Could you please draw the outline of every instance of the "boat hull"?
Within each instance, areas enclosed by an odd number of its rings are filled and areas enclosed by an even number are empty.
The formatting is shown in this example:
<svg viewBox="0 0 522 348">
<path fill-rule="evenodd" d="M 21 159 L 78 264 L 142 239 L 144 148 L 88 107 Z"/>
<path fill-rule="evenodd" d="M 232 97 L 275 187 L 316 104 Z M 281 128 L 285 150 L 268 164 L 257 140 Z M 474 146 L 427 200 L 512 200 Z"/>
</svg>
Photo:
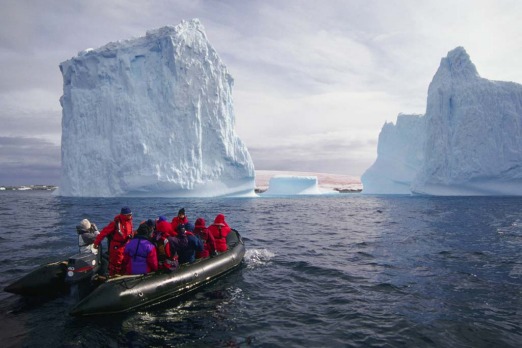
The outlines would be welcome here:
<svg viewBox="0 0 522 348">
<path fill-rule="evenodd" d="M 100 254 L 97 255 L 84 253 L 85 254 L 76 254 L 65 260 L 46 264 L 37 268 L 4 288 L 4 291 L 24 296 L 52 296 L 69 292 L 71 286 L 78 286 L 84 288 L 91 283 L 92 276 L 97 273 L 100 268 Z"/>
<path fill-rule="evenodd" d="M 229 250 L 211 258 L 198 260 L 194 263 L 182 265 L 177 269 L 169 273 L 158 272 L 146 275 L 124 276 L 112 279 L 101 285 L 81 301 L 69 313 L 74 316 L 83 316 L 122 313 L 139 308 L 157 304 L 183 295 L 209 283 L 230 272 L 240 265 L 245 253 L 245 246 L 238 232 L 233 230 L 227 238 Z"/>
<path fill-rule="evenodd" d="M 61 292 L 65 292 L 68 288 L 68 284 L 65 283 L 65 279 L 67 270 L 67 261 L 60 261 L 51 263 L 41 266 L 4 288 L 4 291 L 20 295 L 27 296 L 53 295 Z"/>
</svg>

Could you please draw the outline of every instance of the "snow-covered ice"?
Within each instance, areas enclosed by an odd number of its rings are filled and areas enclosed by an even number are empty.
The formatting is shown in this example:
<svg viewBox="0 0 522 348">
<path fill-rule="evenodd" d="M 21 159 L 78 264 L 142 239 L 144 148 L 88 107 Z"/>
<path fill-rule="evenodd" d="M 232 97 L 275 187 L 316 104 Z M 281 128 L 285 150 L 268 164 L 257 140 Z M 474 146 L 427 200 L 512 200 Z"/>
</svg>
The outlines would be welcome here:
<svg viewBox="0 0 522 348">
<path fill-rule="evenodd" d="M 208 42 L 204 29 L 198 20 L 184 21 L 176 27 L 165 27 L 147 32 L 145 37 L 110 43 L 100 48 L 84 50 L 75 57 L 60 64 L 63 77 L 64 91 L 60 101 L 63 107 L 62 124 L 62 176 L 58 194 L 65 196 L 197 196 L 202 197 L 231 195 L 238 196 L 254 196 L 255 180 L 254 166 L 247 149 L 235 132 L 235 119 L 232 96 L 233 79 L 216 52 Z"/>
<path fill-rule="evenodd" d="M 426 112 L 425 116 L 399 116 L 396 126 L 385 124 L 380 134 L 377 161 L 362 175 L 363 193 L 414 193 L 434 195 L 522 195 L 522 85 L 511 82 L 493 81 L 480 77 L 464 48 L 458 47 L 442 59 L 438 70 L 429 86 Z"/>
</svg>

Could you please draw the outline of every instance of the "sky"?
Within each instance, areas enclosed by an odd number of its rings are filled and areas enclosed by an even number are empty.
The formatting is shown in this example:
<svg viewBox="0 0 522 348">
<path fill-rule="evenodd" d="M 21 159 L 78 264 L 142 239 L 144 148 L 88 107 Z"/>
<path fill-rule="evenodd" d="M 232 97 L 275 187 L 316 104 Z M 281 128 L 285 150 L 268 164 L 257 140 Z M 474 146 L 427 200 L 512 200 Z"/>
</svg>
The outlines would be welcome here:
<svg viewBox="0 0 522 348">
<path fill-rule="evenodd" d="M 263 0 L 88 0 L 1 0 L 0 8 L 0 185 L 59 184 L 60 167 L 61 109 L 59 100 L 63 92 L 63 81 L 58 65 L 88 48 L 98 48 L 110 42 L 144 36 L 147 30 L 176 25 L 183 20 L 198 18 L 205 28 L 207 37 L 234 78 L 233 96 L 237 133 L 250 151 L 256 170 L 270 170 L 330 173 L 360 177 L 376 158 L 379 133 L 385 122 L 395 122 L 398 114 L 425 114 L 428 86 L 444 56 L 459 45 L 466 49 L 481 76 L 490 79 L 522 83 L 522 1 L 514 0 Z"/>
</svg>

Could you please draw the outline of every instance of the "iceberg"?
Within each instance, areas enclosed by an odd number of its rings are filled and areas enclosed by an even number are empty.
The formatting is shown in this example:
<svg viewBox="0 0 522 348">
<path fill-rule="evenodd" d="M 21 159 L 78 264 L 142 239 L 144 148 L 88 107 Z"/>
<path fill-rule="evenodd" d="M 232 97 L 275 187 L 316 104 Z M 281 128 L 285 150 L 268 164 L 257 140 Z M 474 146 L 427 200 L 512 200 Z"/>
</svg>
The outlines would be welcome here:
<svg viewBox="0 0 522 348">
<path fill-rule="evenodd" d="M 75 57 L 60 64 L 63 80 L 63 95 L 60 100 L 62 107 L 62 169 L 58 195 L 102 197 L 113 196 L 207 197 L 224 196 L 255 196 L 255 174 L 253 162 L 246 147 L 235 132 L 235 119 L 232 96 L 233 79 L 216 52 L 208 41 L 202 24 L 195 19 L 182 22 L 175 27 L 169 26 L 149 31 L 142 37 L 110 43 L 100 48 L 84 50 Z"/>
<path fill-rule="evenodd" d="M 363 193 L 409 193 L 433 195 L 522 195 L 522 85 L 512 82 L 493 81 L 480 77 L 465 48 L 457 47 L 442 60 L 428 90 L 426 114 L 400 127 L 403 120 L 398 118 L 396 127 L 385 124 L 380 134 L 377 161 L 362 175 Z"/>
<path fill-rule="evenodd" d="M 323 192 L 333 192 L 337 193 L 342 192 L 351 192 L 353 193 L 362 191 L 362 185 L 360 181 L 360 177 L 338 174 L 315 172 L 288 171 L 266 170 L 256 170 L 256 192 L 265 192 L 268 188 L 270 179 L 277 175 L 284 175 L 296 177 L 307 177 L 312 176 L 317 178 L 319 190 Z"/>
<path fill-rule="evenodd" d="M 378 155 L 377 159 L 371 167 L 367 169 L 361 178 L 363 185 L 363 193 L 368 194 L 411 194 L 410 187 L 424 159 L 424 154 L 422 150 L 425 134 L 424 130 L 425 124 L 423 115 L 411 115 L 399 114 L 395 125 L 391 122 L 385 123 L 379 135 L 378 146 L 377 151 Z"/>
<path fill-rule="evenodd" d="M 319 189 L 317 176 L 306 176 L 284 175 L 275 175 L 270 178 L 268 189 L 262 193 L 262 196 L 277 196 L 300 195 L 318 195 L 324 193 Z"/>
</svg>

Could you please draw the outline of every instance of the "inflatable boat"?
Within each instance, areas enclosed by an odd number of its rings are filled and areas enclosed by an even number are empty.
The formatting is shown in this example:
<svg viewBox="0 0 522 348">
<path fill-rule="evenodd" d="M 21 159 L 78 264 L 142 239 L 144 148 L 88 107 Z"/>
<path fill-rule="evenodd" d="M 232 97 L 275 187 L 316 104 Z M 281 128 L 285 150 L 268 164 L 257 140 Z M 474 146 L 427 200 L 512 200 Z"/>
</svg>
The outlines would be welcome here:
<svg viewBox="0 0 522 348">
<path fill-rule="evenodd" d="M 240 265 L 245 253 L 244 243 L 240 235 L 236 230 L 232 230 L 227 236 L 228 250 L 213 257 L 197 260 L 193 263 L 180 265 L 177 269 L 168 273 L 158 272 L 142 275 L 130 275 L 113 278 L 102 284 L 80 302 L 69 313 L 74 316 L 83 316 L 122 313 L 139 308 L 157 304 L 183 295 L 209 283 L 230 272 Z"/>
<path fill-rule="evenodd" d="M 85 294 L 69 313 L 74 316 L 85 316 L 122 313 L 157 304 L 181 296 L 197 289 L 227 274 L 237 268 L 242 262 L 245 252 L 244 243 L 238 231 L 233 229 L 227 236 L 228 250 L 210 258 L 198 259 L 193 263 L 180 265 L 177 269 L 168 272 L 162 271 L 140 275 L 128 275 L 112 278 L 98 285 L 96 281 L 101 259 L 100 255 L 77 255 L 65 261 L 44 265 L 8 286 L 3 290 L 22 295 L 41 295 L 45 288 L 45 293 L 66 289 L 80 289 Z"/>
</svg>

